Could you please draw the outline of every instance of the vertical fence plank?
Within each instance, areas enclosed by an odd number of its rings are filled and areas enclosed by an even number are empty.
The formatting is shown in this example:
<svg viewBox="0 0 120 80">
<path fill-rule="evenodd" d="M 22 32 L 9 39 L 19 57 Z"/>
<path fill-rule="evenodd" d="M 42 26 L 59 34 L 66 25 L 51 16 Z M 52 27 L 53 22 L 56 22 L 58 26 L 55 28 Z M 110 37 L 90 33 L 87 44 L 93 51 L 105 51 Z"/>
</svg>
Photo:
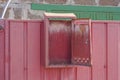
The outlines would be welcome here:
<svg viewBox="0 0 120 80">
<path fill-rule="evenodd" d="M 113 23 L 108 23 L 108 46 L 107 44 L 108 48 L 108 57 L 107 55 L 108 59 L 108 64 L 107 62 L 108 68 L 108 80 L 118 80 L 118 30 L 119 24 Z"/>
<path fill-rule="evenodd" d="M 92 40 L 93 44 L 93 48 L 92 59 L 92 80 L 106 80 L 106 67 L 105 69 L 106 63 L 106 25 L 103 23 L 93 23 L 92 26 L 92 30 L 93 42 Z"/>
<path fill-rule="evenodd" d="M 9 22 L 8 20 L 5 20 L 5 28 L 4 26 L 5 32 L 5 80 L 9 80 L 10 78 L 10 47 L 9 49 L 10 45 L 10 42 L 9 44 L 10 39 L 9 36 L 10 38 L 9 34 L 10 36 L 9 32 L 10 30 L 8 29 L 10 29 L 9 25 L 10 27 Z"/>
<path fill-rule="evenodd" d="M 118 80 L 120 80 L 120 61 L 119 63 L 120 59 L 120 24 L 119 22 L 118 31 Z"/>
<path fill-rule="evenodd" d="M 11 20 L 10 25 L 10 80 L 24 80 L 24 38 L 23 40 L 24 36 L 24 31 L 23 33 L 24 29 L 23 30 L 24 27 L 22 22 L 12 22 Z"/>
<path fill-rule="evenodd" d="M 5 65 L 4 60 L 5 59 L 4 52 L 4 46 L 5 48 L 4 44 L 5 46 L 4 40 L 5 42 L 4 35 L 4 31 L 1 31 L 0 29 L 0 80 L 4 80 L 5 78 L 5 74 L 4 76 L 5 72 L 4 68 L 5 70 L 4 65 Z"/>
<path fill-rule="evenodd" d="M 31 24 L 29 21 L 26 27 L 27 27 L 27 44 L 28 52 L 27 50 L 28 54 L 27 52 L 28 59 L 28 63 L 27 61 L 28 67 L 28 80 L 40 80 L 40 74 L 41 76 L 40 71 L 40 67 L 41 69 L 40 64 L 40 23 L 38 22 L 32 22 Z"/>
</svg>

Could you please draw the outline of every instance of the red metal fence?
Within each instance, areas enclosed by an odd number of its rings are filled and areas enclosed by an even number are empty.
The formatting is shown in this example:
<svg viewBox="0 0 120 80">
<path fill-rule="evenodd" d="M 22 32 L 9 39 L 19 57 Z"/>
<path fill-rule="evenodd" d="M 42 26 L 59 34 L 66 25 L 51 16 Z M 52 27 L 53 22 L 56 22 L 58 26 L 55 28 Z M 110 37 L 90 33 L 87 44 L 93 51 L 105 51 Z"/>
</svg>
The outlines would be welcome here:
<svg viewBox="0 0 120 80">
<path fill-rule="evenodd" d="M 112 21 L 92 21 L 92 48 L 92 57 L 91 55 L 92 62 L 92 66 L 90 67 L 83 66 L 79 66 L 71 68 L 47 68 L 43 65 L 44 59 L 44 55 L 43 57 L 44 51 L 44 47 L 43 43 L 44 41 L 43 30 L 44 26 L 42 21 L 23 21 L 5 20 L 5 34 L 4 36 L 4 31 L 0 33 L 0 80 L 120 80 L 120 62 L 119 64 L 120 58 L 120 22 Z"/>
</svg>

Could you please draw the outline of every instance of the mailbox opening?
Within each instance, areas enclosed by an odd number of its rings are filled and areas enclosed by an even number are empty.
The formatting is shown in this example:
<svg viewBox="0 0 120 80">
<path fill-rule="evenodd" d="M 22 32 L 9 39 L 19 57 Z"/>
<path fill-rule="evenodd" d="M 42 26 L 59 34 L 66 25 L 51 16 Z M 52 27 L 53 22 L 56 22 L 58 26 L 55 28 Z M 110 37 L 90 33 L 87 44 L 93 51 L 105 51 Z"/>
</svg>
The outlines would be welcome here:
<svg viewBox="0 0 120 80">
<path fill-rule="evenodd" d="M 67 65 L 71 64 L 71 21 L 64 21 L 58 20 L 54 21 L 56 20 L 51 20 L 50 22 L 50 26 L 48 32 L 49 30 L 49 65 Z"/>
</svg>

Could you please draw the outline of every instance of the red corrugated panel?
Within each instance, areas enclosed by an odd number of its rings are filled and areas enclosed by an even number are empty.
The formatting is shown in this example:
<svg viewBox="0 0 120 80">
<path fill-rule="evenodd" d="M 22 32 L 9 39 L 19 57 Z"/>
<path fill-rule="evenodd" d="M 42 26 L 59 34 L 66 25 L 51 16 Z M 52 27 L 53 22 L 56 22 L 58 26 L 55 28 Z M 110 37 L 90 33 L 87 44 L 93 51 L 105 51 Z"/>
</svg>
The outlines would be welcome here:
<svg viewBox="0 0 120 80">
<path fill-rule="evenodd" d="M 9 69 L 5 69 L 7 70 L 6 72 L 6 80 L 28 80 L 28 79 L 31 80 L 35 79 L 36 80 L 40 80 L 40 29 L 41 21 L 11 21 L 7 20 L 9 21 L 6 21 L 6 29 L 10 29 L 8 30 L 6 30 L 6 39 L 10 40 L 9 41 L 5 41 L 7 42 L 5 43 L 10 46 L 5 48 L 11 48 L 9 49 L 8 50 L 9 56 L 10 58 Z M 10 78 L 8 79 L 7 78 L 8 76 Z M 7 63 L 6 66 L 8 65 Z M 10 43 L 6 43 L 8 42 Z M 7 35 L 8 34 L 10 35 Z"/>
<path fill-rule="evenodd" d="M 4 66 L 5 58 L 5 36 L 4 31 L 5 33 L 4 29 L 2 29 L 4 26 L 4 21 L 2 20 L 0 20 L 0 78 L 1 80 L 5 80 L 5 64 Z"/>
<path fill-rule="evenodd" d="M 118 62 L 117 60 L 118 64 L 117 62 L 118 66 L 118 80 L 120 80 L 120 61 L 119 63 L 120 59 L 120 28 L 119 26 L 118 29 Z M 120 26 L 120 24 L 118 25 Z"/>
<path fill-rule="evenodd" d="M 28 80 L 40 80 L 40 74 L 41 76 L 40 72 L 41 74 L 40 70 L 41 66 L 40 68 L 40 27 L 41 23 L 39 22 L 35 22 L 31 23 L 33 22 L 28 22 L 26 26 L 26 37 L 27 35 L 26 46 L 27 46 L 26 51 L 27 55 L 25 56 L 27 56 L 26 61 L 26 66 L 28 69 L 26 76 L 27 75 L 28 76 Z"/>
<path fill-rule="evenodd" d="M 8 59 L 9 61 L 5 62 L 5 80 L 118 80 L 120 79 L 119 74 L 120 76 L 120 65 L 119 60 L 120 56 L 119 52 L 120 48 L 120 31 L 119 25 L 120 27 L 120 22 L 116 22 L 92 21 L 92 49 L 91 59 L 92 61 L 92 67 L 89 67 L 79 66 L 75 68 L 65 68 L 67 67 L 61 68 L 45 68 L 44 61 L 44 53 L 45 55 L 44 48 L 44 34 L 43 27 L 44 29 L 43 22 L 39 21 L 18 21 L 8 20 L 6 21 L 5 34 L 5 56 L 6 60 Z M 0 62 L 0 70 L 3 71 L 4 71 L 4 65 L 3 63 L 4 59 L 2 59 L 2 65 Z M 4 79 L 2 72 L 0 72 L 0 73 L 1 80 Z M 4 38 L 0 38 L 0 40 L 4 40 Z M 2 53 L 2 58 L 4 58 L 4 56 Z M 3 43 L 0 42 L 2 45 Z M 8 57 L 10 57 L 10 61 L 9 58 Z M 3 76 L 1 76 L 2 73 Z"/>
<path fill-rule="evenodd" d="M 107 38 L 106 33 L 106 24 L 102 23 L 92 23 L 92 35 L 93 39 L 92 37 L 93 47 L 93 52 L 91 57 L 92 61 L 92 79 L 95 80 L 106 80 L 106 55 L 107 51 L 105 50 L 107 50 L 106 46 L 107 48 L 106 44 L 107 40 L 105 39 Z"/>
<path fill-rule="evenodd" d="M 0 30 L 0 80 L 4 80 L 5 78 L 5 74 L 4 76 L 5 72 L 5 68 L 4 64 L 5 60 L 4 61 L 5 57 L 4 55 L 5 53 L 4 49 L 5 45 L 5 42 L 4 44 L 5 40 L 4 37 L 5 39 L 4 34 L 4 30 Z"/>
<path fill-rule="evenodd" d="M 108 45 L 107 49 L 108 47 L 107 58 L 108 59 L 107 62 L 108 69 L 107 67 L 108 74 L 107 72 L 108 76 L 107 74 L 108 78 L 108 80 L 118 80 L 118 76 L 120 76 L 118 73 L 118 65 L 120 64 L 118 60 L 119 57 L 120 59 L 120 57 L 117 56 L 120 54 L 120 53 L 118 53 L 119 48 L 120 50 L 119 45 L 118 38 L 120 34 L 118 34 L 119 30 L 120 24 L 109 23 L 107 29 L 107 33 L 108 37 L 107 35 L 108 40 L 107 41 L 107 47 Z"/>
<path fill-rule="evenodd" d="M 12 22 L 11 20 L 10 24 L 9 28 L 10 26 L 10 79 L 13 80 L 24 80 L 25 74 L 25 69 L 26 71 L 25 64 L 25 52 L 26 54 L 25 49 L 25 44 L 26 46 L 25 41 L 25 37 L 24 39 L 25 34 L 24 27 L 25 29 L 24 24 L 25 23 L 19 22 Z"/>
</svg>

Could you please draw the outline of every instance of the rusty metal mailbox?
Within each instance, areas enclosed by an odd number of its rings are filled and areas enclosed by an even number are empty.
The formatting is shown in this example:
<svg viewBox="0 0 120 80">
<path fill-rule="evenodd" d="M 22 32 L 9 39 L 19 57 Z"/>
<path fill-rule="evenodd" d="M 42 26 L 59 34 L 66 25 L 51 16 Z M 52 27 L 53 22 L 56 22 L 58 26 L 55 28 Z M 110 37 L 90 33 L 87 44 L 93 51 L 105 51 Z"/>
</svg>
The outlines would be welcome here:
<svg viewBox="0 0 120 80">
<path fill-rule="evenodd" d="M 61 67 L 72 66 L 72 67 L 77 65 L 84 65 L 88 66 L 91 65 L 91 20 L 87 19 L 80 19 L 76 20 L 75 18 L 77 17 L 73 14 L 71 13 L 64 14 L 52 13 L 45 13 L 45 22 L 44 20 L 45 26 L 44 24 L 45 28 L 44 30 L 45 34 L 45 63 L 46 67 Z"/>
<path fill-rule="evenodd" d="M 75 20 L 73 21 L 72 32 L 72 63 L 76 65 L 84 65 L 88 66 L 91 65 L 91 50 L 92 52 L 91 47 L 91 20 L 89 19 L 77 19 L 79 20 Z"/>
<path fill-rule="evenodd" d="M 72 23 L 72 19 L 74 19 L 77 17 L 72 13 L 65 13 L 61 14 L 55 13 L 45 13 L 45 30 L 44 28 L 45 32 L 45 63 L 46 67 L 62 67 L 70 65 L 69 66 L 71 65 L 71 33 Z"/>
</svg>

